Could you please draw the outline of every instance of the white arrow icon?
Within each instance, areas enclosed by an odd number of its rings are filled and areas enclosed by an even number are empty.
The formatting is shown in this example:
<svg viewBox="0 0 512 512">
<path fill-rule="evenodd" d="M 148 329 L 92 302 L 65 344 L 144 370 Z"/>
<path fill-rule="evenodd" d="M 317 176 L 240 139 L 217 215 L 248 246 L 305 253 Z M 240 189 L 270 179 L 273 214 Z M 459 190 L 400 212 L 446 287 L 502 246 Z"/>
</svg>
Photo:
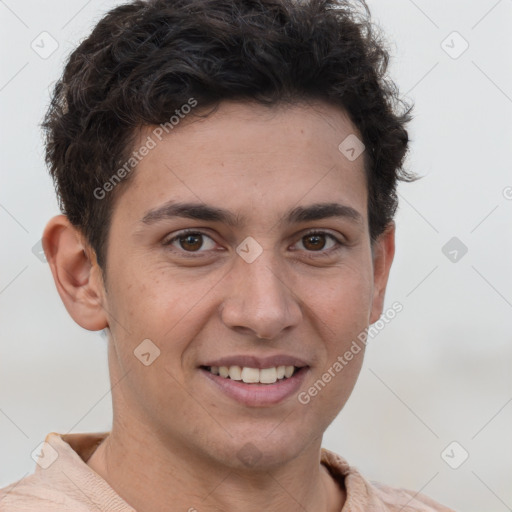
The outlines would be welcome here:
<svg viewBox="0 0 512 512">
<path fill-rule="evenodd" d="M 46 469 L 52 465 L 58 457 L 58 453 L 48 442 L 43 442 L 32 452 L 31 457 L 42 469 Z"/>
<path fill-rule="evenodd" d="M 354 134 L 350 134 L 339 144 L 338 148 L 341 153 L 350 161 L 356 160 L 365 150 L 365 146 L 363 142 Z"/>
<path fill-rule="evenodd" d="M 236 248 L 236 252 L 249 264 L 255 261 L 263 251 L 262 247 L 260 245 L 254 238 L 249 236 L 244 239 Z"/>
<path fill-rule="evenodd" d="M 143 365 L 147 366 L 151 365 L 160 355 L 160 350 L 156 344 L 149 339 L 145 339 L 135 348 L 133 353 L 139 360 Z"/>
</svg>

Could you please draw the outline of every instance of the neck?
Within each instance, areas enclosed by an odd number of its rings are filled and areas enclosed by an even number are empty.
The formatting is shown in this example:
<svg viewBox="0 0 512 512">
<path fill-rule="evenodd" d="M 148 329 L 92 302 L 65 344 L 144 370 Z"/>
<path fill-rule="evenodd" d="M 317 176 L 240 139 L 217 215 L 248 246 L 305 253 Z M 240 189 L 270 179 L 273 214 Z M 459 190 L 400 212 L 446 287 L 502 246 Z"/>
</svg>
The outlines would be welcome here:
<svg viewBox="0 0 512 512">
<path fill-rule="evenodd" d="M 299 510 L 313 510 L 325 512 L 340 512 L 345 500 L 345 493 L 320 462 L 320 453 L 321 438 L 315 441 L 294 459 L 283 466 L 254 470 L 231 467 L 228 462 L 224 465 L 178 443 L 170 445 L 146 431 L 135 436 L 129 429 L 114 429 L 86 463 L 97 473 L 131 506 L 139 512 L 168 511 L 212 512 L 220 510 L 235 510 L 279 512 L 295 512 Z"/>
</svg>

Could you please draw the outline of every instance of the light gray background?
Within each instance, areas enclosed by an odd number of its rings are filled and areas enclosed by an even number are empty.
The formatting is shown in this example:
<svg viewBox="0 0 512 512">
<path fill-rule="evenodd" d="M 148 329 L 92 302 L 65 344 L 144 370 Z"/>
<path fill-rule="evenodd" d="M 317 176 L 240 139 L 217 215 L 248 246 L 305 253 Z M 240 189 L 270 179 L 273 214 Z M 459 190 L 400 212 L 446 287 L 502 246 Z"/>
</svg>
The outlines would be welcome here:
<svg viewBox="0 0 512 512">
<path fill-rule="evenodd" d="M 423 492 L 460 511 L 512 511 L 512 363 L 512 165 L 511 161 L 512 73 L 512 1 L 370 0 L 369 5 L 391 45 L 393 60 L 390 71 L 400 88 L 416 104 L 414 121 L 410 127 L 412 143 L 408 166 L 425 177 L 417 183 L 400 185 L 400 208 L 397 217 L 397 250 L 387 295 L 387 306 L 399 300 L 405 308 L 369 345 L 364 368 L 350 401 L 325 434 L 324 446 L 343 455 L 368 478 Z M 0 284 L 0 487 L 31 473 L 36 465 L 29 455 L 49 432 L 80 432 L 110 430 L 111 410 L 105 339 L 98 333 L 84 331 L 70 319 L 57 294 L 49 268 L 31 253 L 48 219 L 59 212 L 51 182 L 45 170 L 39 124 L 47 106 L 50 87 L 60 74 L 65 58 L 107 10 L 120 2 L 112 1 L 0 1 L 1 31 L 0 121 L 2 128 L 0 215 L 2 246 Z M 44 30 L 58 42 L 58 49 L 44 60 L 31 47 L 31 41 L 40 42 Z M 457 237 L 469 250 L 454 263 L 441 250 L 452 237 Z M 453 440 L 463 446 L 447 453 L 455 463 L 465 449 L 470 457 L 457 469 L 452 469 L 440 455 Z M 455 31 L 470 44 L 468 49 L 456 59 L 464 43 Z"/>
</svg>

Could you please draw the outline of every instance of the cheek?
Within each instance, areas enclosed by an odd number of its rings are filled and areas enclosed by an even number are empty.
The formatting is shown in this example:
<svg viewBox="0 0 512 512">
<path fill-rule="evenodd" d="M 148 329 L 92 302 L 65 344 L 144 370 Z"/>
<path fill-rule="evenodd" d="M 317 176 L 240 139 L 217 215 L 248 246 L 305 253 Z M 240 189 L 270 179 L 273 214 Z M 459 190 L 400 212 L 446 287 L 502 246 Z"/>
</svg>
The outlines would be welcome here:
<svg viewBox="0 0 512 512">
<path fill-rule="evenodd" d="M 116 313 L 128 323 L 133 325 L 133 329 L 140 334 L 144 330 L 150 328 L 154 336 L 159 328 L 163 330 L 165 326 L 160 324 L 166 319 L 168 325 L 177 317 L 184 314 L 188 298 L 183 292 L 183 286 L 178 281 L 169 279 L 164 272 L 157 269 L 148 269 L 144 267 L 143 262 L 138 261 L 127 262 L 116 272 L 115 279 L 117 285 L 113 291 Z"/>
<path fill-rule="evenodd" d="M 143 340 L 149 339 L 161 350 L 157 362 L 162 371 L 169 369 L 173 375 L 182 363 L 183 355 L 191 341 L 199 334 L 210 317 L 213 313 L 213 309 L 209 308 L 208 291 L 214 287 L 219 278 L 207 277 L 192 280 L 160 269 L 144 270 L 139 263 L 139 269 L 136 273 L 128 272 L 128 265 L 118 271 L 116 277 L 117 283 L 130 283 L 123 286 L 119 286 L 112 291 L 112 297 L 116 299 L 109 305 L 113 323 L 117 326 L 117 336 L 118 354 L 125 369 L 129 369 L 134 363 L 133 352 Z"/>
<path fill-rule="evenodd" d="M 347 265 L 337 273 L 317 284 L 314 288 L 314 292 L 309 294 L 308 302 L 314 305 L 316 312 L 330 324 L 341 326 L 342 325 L 349 330 L 366 327 L 370 315 L 373 289 L 373 285 L 371 277 L 371 270 L 366 267 L 353 265 Z"/>
</svg>

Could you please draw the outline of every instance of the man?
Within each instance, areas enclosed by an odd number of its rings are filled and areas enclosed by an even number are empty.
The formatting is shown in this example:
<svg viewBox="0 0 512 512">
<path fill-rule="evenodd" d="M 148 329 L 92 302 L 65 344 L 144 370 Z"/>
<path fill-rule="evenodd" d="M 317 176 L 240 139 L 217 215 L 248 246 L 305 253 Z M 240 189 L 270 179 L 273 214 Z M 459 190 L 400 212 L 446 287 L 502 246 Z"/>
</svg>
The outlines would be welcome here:
<svg viewBox="0 0 512 512">
<path fill-rule="evenodd" d="M 63 212 L 48 222 L 42 242 L 59 293 L 71 317 L 86 330 L 107 330 L 114 417 L 110 433 L 48 434 L 35 473 L 1 490 L 0 509 L 8 511 L 281 511 L 349 511 L 450 510 L 421 494 L 369 482 L 341 457 L 321 447 L 323 433 L 347 402 L 362 366 L 367 327 L 381 317 L 394 248 L 397 181 L 414 179 L 401 168 L 408 141 L 405 125 L 410 115 L 385 77 L 387 58 L 362 7 L 348 2 L 268 0 L 140 0 L 114 8 L 70 57 L 45 119 L 47 159 Z"/>
</svg>

